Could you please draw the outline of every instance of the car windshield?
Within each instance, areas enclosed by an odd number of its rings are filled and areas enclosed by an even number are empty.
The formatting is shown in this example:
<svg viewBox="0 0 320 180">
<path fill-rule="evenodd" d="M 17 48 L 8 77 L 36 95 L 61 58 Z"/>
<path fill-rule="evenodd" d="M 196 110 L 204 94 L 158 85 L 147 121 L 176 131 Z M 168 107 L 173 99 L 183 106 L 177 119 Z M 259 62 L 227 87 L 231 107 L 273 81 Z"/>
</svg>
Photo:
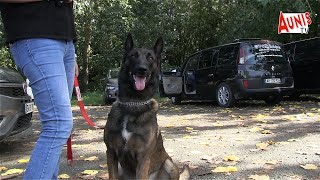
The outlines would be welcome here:
<svg viewBox="0 0 320 180">
<path fill-rule="evenodd" d="M 241 47 L 242 52 L 244 53 L 245 59 L 245 64 L 249 64 L 264 63 L 268 62 L 275 63 L 287 63 L 286 57 L 284 52 L 281 46 L 275 43 L 249 43 L 247 44 L 243 44 Z"/>
</svg>

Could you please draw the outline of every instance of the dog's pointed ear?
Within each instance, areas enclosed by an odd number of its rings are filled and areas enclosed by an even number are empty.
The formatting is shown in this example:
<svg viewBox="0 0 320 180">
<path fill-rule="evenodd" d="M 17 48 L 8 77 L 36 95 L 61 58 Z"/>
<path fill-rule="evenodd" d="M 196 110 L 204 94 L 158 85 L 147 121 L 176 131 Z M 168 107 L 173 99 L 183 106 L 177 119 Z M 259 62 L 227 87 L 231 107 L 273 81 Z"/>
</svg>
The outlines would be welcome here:
<svg viewBox="0 0 320 180">
<path fill-rule="evenodd" d="M 161 54 L 163 50 L 163 38 L 161 37 L 159 37 L 156 42 L 154 46 L 154 51 L 157 58 L 160 58 L 161 56 Z"/>
<path fill-rule="evenodd" d="M 125 52 L 126 54 L 133 49 L 134 44 L 133 43 L 133 39 L 131 33 L 128 33 L 125 43 Z"/>
</svg>

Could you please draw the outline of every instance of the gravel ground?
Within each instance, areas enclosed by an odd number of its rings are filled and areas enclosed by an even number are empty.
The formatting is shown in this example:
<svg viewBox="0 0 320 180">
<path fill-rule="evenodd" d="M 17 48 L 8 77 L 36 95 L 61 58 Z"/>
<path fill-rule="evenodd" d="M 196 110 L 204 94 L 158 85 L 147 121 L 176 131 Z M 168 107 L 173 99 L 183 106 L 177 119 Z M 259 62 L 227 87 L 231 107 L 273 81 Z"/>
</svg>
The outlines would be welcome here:
<svg viewBox="0 0 320 180">
<path fill-rule="evenodd" d="M 234 108 L 226 109 L 219 107 L 213 103 L 185 103 L 176 107 L 167 102 L 162 103 L 158 115 L 158 122 L 161 129 L 166 150 L 181 168 L 184 164 L 189 164 L 193 179 L 247 179 L 254 174 L 258 178 L 268 177 L 272 179 L 289 180 L 298 180 L 303 179 L 320 180 L 320 99 L 304 98 L 299 101 L 284 101 L 278 106 L 269 106 L 259 101 L 247 101 L 241 102 Z M 90 128 L 81 115 L 78 107 L 73 107 L 74 117 L 73 144 L 73 150 L 75 162 L 73 166 L 68 166 L 66 158 L 66 147 L 63 153 L 60 170 L 60 174 L 67 174 L 70 179 L 107 179 L 107 172 L 105 152 L 106 148 L 103 142 L 103 130 Z M 26 164 L 17 162 L 29 157 L 39 133 L 38 112 L 34 112 L 32 127 L 20 134 L 9 138 L 4 141 L 0 142 L 0 172 L 2 167 L 9 169 L 25 169 Z M 88 106 L 86 111 L 95 124 L 103 126 L 111 106 Z M 227 172 L 217 173 L 212 171 L 228 166 L 233 167 Z M 99 170 L 97 175 L 83 175 L 84 170 Z M 313 170 L 302 168 L 307 164 L 312 164 L 310 168 L 318 168 Z M 21 175 L 13 175 L 12 179 L 21 179 Z M 228 162 L 224 159 L 230 156 Z M 4 169 L 1 173 L 7 172 Z"/>
</svg>

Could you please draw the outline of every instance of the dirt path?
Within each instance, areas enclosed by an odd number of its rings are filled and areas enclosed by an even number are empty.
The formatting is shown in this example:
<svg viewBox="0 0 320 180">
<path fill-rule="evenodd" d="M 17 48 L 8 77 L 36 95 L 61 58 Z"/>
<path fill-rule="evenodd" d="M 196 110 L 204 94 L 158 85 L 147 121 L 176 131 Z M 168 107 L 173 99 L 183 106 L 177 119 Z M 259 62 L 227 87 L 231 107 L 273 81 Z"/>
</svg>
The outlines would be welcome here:
<svg viewBox="0 0 320 180">
<path fill-rule="evenodd" d="M 232 109 L 225 109 L 211 103 L 188 103 L 178 106 L 173 106 L 169 103 L 162 103 L 158 116 L 158 121 L 161 128 L 166 150 L 180 167 L 186 163 L 190 165 L 192 172 L 192 179 L 248 179 L 252 174 L 281 180 L 297 179 L 320 179 L 320 100 L 312 99 L 299 102 L 293 101 L 285 101 L 279 106 L 268 106 L 259 101 L 242 102 Z M 73 167 L 67 166 L 64 149 L 60 173 L 69 175 L 69 179 L 77 179 L 84 178 L 81 172 L 88 170 L 98 170 L 99 174 L 84 177 L 88 179 L 106 179 L 107 172 L 105 152 L 106 148 L 103 142 L 103 130 L 95 130 L 89 127 L 81 116 L 77 107 L 73 107 L 75 120 L 73 135 L 73 147 L 75 162 Z M 35 112 L 32 128 L 21 134 L 0 143 L 0 152 L 1 160 L 0 165 L 9 169 L 18 168 L 24 169 L 27 164 L 21 164 L 17 161 L 28 157 L 39 133 L 39 124 L 36 120 L 37 116 Z M 104 125 L 111 106 L 85 107 L 92 120 L 99 125 Z M 216 173 L 211 171 L 230 166 L 227 170 L 236 172 Z M 312 168 L 318 168 L 315 170 L 308 170 L 308 166 L 300 167 L 308 164 Z M 235 161 L 225 161 L 226 156 L 232 156 L 228 158 Z M 21 179 L 21 175 L 14 178 Z"/>
</svg>

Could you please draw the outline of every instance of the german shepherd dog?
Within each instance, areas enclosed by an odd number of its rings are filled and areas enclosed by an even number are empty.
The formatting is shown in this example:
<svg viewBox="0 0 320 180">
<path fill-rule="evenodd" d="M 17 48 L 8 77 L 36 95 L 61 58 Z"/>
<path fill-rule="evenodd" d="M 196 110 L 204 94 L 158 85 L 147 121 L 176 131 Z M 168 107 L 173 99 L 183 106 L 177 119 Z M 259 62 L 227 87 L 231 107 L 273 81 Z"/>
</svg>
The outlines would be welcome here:
<svg viewBox="0 0 320 180">
<path fill-rule="evenodd" d="M 131 34 L 128 34 L 125 44 L 125 48 L 124 59 L 120 71 L 118 79 L 119 88 L 119 92 L 117 101 L 113 103 L 104 131 L 104 141 L 107 147 L 107 160 L 109 175 L 109 179 L 157 179 L 166 180 L 188 179 L 190 178 L 189 168 L 186 164 L 183 171 L 179 176 L 179 168 L 173 162 L 171 158 L 165 150 L 161 133 L 159 129 L 156 116 L 158 109 L 158 103 L 153 97 L 157 91 L 159 82 L 160 60 L 161 54 L 163 47 L 163 40 L 160 36 L 152 49 L 134 48 L 133 40 Z"/>
</svg>

